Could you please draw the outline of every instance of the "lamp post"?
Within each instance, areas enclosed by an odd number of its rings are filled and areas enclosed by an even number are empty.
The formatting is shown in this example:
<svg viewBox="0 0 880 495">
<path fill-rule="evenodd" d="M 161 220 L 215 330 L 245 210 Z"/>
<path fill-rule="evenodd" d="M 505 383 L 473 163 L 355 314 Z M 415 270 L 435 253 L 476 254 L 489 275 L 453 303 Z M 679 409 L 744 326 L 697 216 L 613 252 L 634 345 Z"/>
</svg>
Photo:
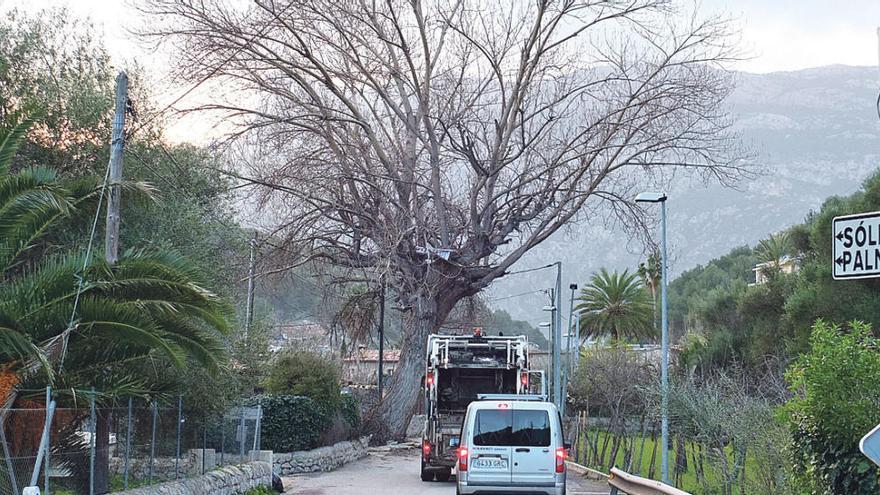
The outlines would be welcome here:
<svg viewBox="0 0 880 495">
<path fill-rule="evenodd" d="M 669 483 L 668 453 L 668 406 L 669 392 L 668 381 L 669 347 L 667 300 L 667 222 L 666 205 L 667 197 L 665 193 L 653 192 L 642 192 L 635 198 L 635 202 L 646 203 L 660 203 L 661 207 L 661 434 L 662 438 L 661 449 L 661 476 L 664 483 Z"/>
</svg>

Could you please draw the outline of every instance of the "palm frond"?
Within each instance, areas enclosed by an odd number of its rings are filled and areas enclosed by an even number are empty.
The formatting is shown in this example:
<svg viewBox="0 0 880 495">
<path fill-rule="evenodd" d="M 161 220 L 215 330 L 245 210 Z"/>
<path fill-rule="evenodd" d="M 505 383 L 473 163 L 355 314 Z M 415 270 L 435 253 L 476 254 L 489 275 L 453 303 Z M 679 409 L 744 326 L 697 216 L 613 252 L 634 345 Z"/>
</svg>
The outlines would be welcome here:
<svg viewBox="0 0 880 495">
<path fill-rule="evenodd" d="M 31 119 L 25 118 L 16 123 L 10 127 L 0 126 L 0 175 L 7 174 L 11 166 L 12 159 L 33 122 Z"/>
</svg>

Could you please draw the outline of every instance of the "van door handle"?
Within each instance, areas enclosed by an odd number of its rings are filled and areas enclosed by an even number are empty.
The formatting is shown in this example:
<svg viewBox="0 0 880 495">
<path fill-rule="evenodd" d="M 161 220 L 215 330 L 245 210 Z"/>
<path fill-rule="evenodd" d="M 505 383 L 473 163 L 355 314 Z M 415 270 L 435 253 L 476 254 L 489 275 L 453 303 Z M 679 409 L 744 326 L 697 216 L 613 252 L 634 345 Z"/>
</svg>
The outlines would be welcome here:
<svg viewBox="0 0 880 495">
<path fill-rule="evenodd" d="M 528 448 L 519 448 L 515 449 L 515 452 L 519 453 L 522 452 L 530 452 L 530 449 Z"/>
</svg>

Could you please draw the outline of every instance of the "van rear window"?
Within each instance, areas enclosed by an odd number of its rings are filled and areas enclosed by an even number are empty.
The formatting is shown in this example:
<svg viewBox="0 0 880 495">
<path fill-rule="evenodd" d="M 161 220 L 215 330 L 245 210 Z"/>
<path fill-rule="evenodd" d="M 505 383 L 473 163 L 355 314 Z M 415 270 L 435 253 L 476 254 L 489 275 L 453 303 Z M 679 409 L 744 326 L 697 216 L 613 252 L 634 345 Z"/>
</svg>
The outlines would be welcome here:
<svg viewBox="0 0 880 495">
<path fill-rule="evenodd" d="M 492 410 L 486 409 L 476 411 L 473 443 L 477 446 L 524 446 L 543 447 L 550 446 L 551 438 L 549 415 L 546 411 L 534 410 Z"/>
</svg>

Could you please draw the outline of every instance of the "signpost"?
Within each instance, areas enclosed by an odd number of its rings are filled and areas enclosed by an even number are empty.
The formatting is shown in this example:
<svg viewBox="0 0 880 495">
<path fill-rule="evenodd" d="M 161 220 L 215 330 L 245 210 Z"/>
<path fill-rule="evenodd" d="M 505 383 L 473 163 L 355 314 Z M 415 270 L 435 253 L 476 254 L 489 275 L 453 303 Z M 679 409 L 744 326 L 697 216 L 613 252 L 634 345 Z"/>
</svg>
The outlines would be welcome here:
<svg viewBox="0 0 880 495">
<path fill-rule="evenodd" d="M 880 277 L 880 212 L 871 212 L 837 217 L 833 218 L 832 239 L 833 248 L 832 255 L 833 279 L 838 280 L 874 278 Z M 880 467 L 880 424 L 863 437 L 859 443 L 860 451 L 873 462 Z"/>
<path fill-rule="evenodd" d="M 837 217 L 833 219 L 832 240 L 833 247 L 832 254 L 833 278 L 837 280 L 871 278 L 880 277 L 880 212 L 873 212 Z"/>
<path fill-rule="evenodd" d="M 859 446 L 861 452 L 877 465 L 880 466 L 880 424 L 861 439 Z"/>
</svg>

